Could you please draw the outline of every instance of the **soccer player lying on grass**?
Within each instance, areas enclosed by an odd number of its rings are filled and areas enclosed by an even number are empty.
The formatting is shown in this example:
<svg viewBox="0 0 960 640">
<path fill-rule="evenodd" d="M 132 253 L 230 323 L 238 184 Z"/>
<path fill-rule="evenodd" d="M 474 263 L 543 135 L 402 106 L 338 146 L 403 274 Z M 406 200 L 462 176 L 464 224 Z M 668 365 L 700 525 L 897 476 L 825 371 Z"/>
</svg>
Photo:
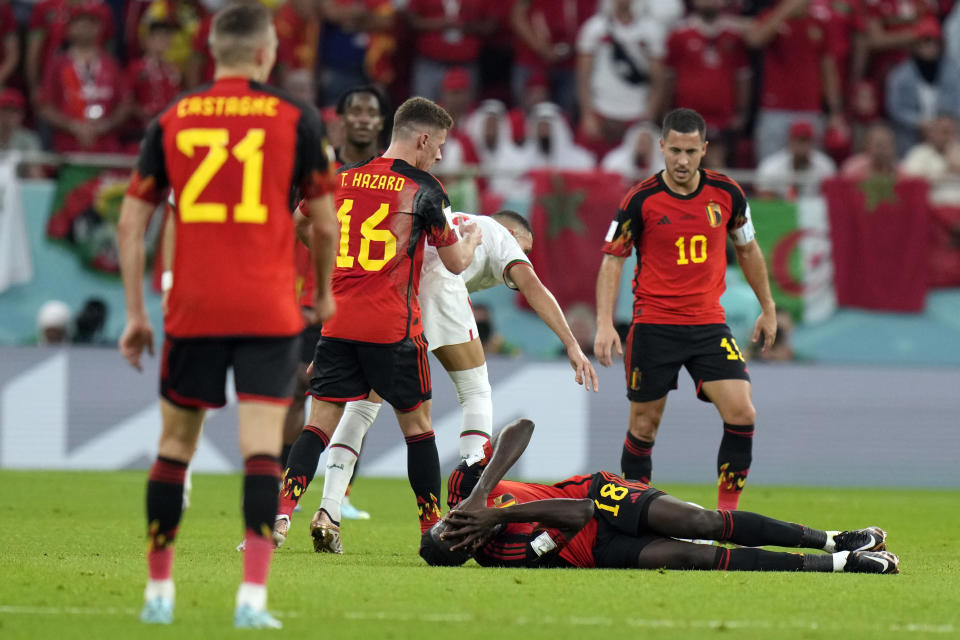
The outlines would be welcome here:
<svg viewBox="0 0 960 640">
<path fill-rule="evenodd" d="M 745 511 L 707 510 L 688 504 L 646 484 L 626 480 L 607 472 L 575 476 L 551 486 L 500 480 L 526 448 L 534 428 L 532 421 L 521 419 L 506 427 L 497 440 L 491 459 L 471 495 L 422 536 L 420 555 L 433 566 L 459 566 L 472 556 L 482 566 L 523 567 L 633 568 L 898 573 L 899 558 L 885 550 L 886 533 L 878 527 L 847 531 L 823 531 Z M 776 552 L 752 548 L 764 545 L 825 550 L 828 554 Z M 733 548 L 684 542 L 675 538 L 701 538 L 733 543 L 742 547 Z"/>
</svg>

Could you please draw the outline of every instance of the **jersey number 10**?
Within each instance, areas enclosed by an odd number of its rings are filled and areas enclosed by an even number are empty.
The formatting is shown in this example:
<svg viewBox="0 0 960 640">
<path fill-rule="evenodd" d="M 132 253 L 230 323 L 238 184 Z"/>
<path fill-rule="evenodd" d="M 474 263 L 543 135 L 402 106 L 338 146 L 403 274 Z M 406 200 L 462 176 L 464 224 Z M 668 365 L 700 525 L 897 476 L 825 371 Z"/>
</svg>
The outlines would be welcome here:
<svg viewBox="0 0 960 640">
<path fill-rule="evenodd" d="M 690 238 L 689 243 L 689 259 L 687 256 L 687 237 L 680 237 L 675 244 L 679 251 L 679 256 L 677 260 L 677 265 L 685 265 L 691 262 L 699 264 L 705 262 L 707 258 L 707 238 L 703 235 L 695 235 Z"/>
<path fill-rule="evenodd" d="M 261 201 L 264 157 L 262 148 L 265 141 L 265 129 L 250 129 L 242 139 L 228 151 L 229 131 L 223 128 L 213 129 L 194 128 L 179 131 L 176 136 L 176 145 L 179 151 L 189 158 L 193 158 L 198 147 L 205 147 L 209 149 L 183 187 L 178 204 L 180 220 L 185 223 L 201 222 L 222 223 L 227 221 L 227 206 L 222 203 L 198 203 L 197 199 L 232 155 L 243 167 L 240 203 L 233 206 L 233 218 L 235 222 L 242 223 L 265 224 L 269 210 Z"/>
</svg>

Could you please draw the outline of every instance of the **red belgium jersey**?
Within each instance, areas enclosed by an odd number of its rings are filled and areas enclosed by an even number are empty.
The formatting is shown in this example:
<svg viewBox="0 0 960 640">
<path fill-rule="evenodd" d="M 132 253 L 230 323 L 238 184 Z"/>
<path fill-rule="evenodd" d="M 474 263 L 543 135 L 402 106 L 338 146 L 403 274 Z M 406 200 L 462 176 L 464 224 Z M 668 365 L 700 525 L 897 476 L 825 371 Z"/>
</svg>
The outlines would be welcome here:
<svg viewBox="0 0 960 640">
<path fill-rule="evenodd" d="M 378 157 L 341 168 L 336 180 L 335 202 L 340 225 L 339 248 L 331 283 L 337 312 L 323 324 L 322 335 L 333 338 L 379 344 L 395 343 L 422 333 L 418 294 L 425 239 L 433 246 L 441 247 L 456 244 L 458 237 L 448 224 L 449 200 L 439 181 L 429 173 L 399 159 Z"/>
<path fill-rule="evenodd" d="M 541 526 L 537 523 L 510 523 L 494 538 L 474 554 L 475 559 L 481 566 L 530 566 L 530 559 L 536 557 L 529 544 L 545 531 L 559 548 L 559 556 L 574 567 L 593 568 L 595 564 L 593 550 L 597 529 L 597 520 L 593 518 L 569 540 L 560 530 Z M 587 498 L 591 486 L 592 474 L 572 477 L 553 485 L 545 485 L 501 480 L 490 494 L 487 503 L 489 507 L 506 507 L 540 500 L 561 498 L 574 499 Z"/>
<path fill-rule="evenodd" d="M 668 189 L 660 172 L 633 187 L 624 198 L 607 235 L 603 253 L 626 258 L 636 246 L 638 260 L 633 284 L 634 300 L 634 323 L 693 325 L 723 323 L 726 317 L 719 300 L 725 289 L 727 235 L 745 224 L 749 216 L 749 205 L 739 184 L 719 173 L 701 169 L 699 187 L 689 195 L 676 194 Z"/>
<path fill-rule="evenodd" d="M 333 190 L 330 162 L 318 111 L 267 85 L 236 77 L 225 78 L 185 95 L 172 104 L 148 128 L 127 195 L 159 204 L 169 184 L 176 196 L 176 249 L 173 269 L 176 275 L 165 320 L 165 332 L 172 337 L 231 336 L 291 336 L 301 331 L 303 322 L 295 294 L 293 194 L 298 188 L 303 198 L 316 198 Z"/>
</svg>

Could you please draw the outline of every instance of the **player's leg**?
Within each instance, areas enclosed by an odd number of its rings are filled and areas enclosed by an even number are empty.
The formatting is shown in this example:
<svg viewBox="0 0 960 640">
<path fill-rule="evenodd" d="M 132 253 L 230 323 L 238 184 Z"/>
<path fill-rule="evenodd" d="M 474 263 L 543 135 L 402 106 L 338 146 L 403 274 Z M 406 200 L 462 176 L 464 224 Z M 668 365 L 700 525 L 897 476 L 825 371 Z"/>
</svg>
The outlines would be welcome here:
<svg viewBox="0 0 960 640">
<path fill-rule="evenodd" d="M 440 475 L 439 456 L 430 417 L 432 392 L 426 340 L 421 334 L 392 345 L 362 346 L 361 361 L 364 372 L 379 395 L 394 407 L 400 427 L 407 444 L 407 467 L 408 479 L 416 497 L 422 533 L 431 527 L 441 516 L 439 504 L 440 488 Z"/>
<path fill-rule="evenodd" d="M 621 454 L 621 472 L 625 478 L 649 483 L 652 476 L 652 451 L 665 407 L 667 393 L 677 386 L 678 375 L 683 359 L 675 327 L 634 323 L 631 327 L 627 337 L 625 355 L 627 394 L 630 403 L 628 429 Z"/>
<path fill-rule="evenodd" d="M 460 462 L 451 474 L 448 483 L 448 506 L 452 508 L 469 495 L 478 480 L 491 450 L 492 424 L 492 394 L 482 344 L 479 338 L 466 342 L 441 346 L 432 351 L 447 371 L 456 388 L 458 400 L 461 406 L 462 422 L 459 444 Z"/>
<path fill-rule="evenodd" d="M 718 486 L 718 509 L 737 509 L 741 492 L 744 488 L 752 460 L 752 448 L 756 411 L 753 405 L 750 381 L 744 357 L 726 325 L 720 324 L 695 328 L 696 355 L 686 366 L 697 384 L 698 397 L 708 400 L 716 406 L 723 422 L 723 435 L 718 451 L 717 464 Z"/>
<path fill-rule="evenodd" d="M 182 514 L 185 477 L 188 465 L 196 450 L 202 427 L 205 409 L 225 405 L 224 389 L 229 356 L 223 341 L 203 339 L 181 340 L 167 337 L 163 350 L 161 369 L 161 407 L 162 430 L 158 445 L 158 455 L 151 469 L 147 485 L 148 564 L 149 576 L 145 593 L 145 606 L 139 617 L 143 622 L 169 624 L 173 618 L 174 591 L 172 572 L 175 540 Z"/>
<path fill-rule="evenodd" d="M 281 466 L 285 467 L 293 444 L 296 440 L 305 425 L 305 416 L 306 394 L 309 383 L 309 377 L 306 371 L 308 365 L 301 362 L 298 366 L 294 376 L 291 402 L 285 414 L 283 428 L 281 457 L 280 455 Z"/>
<path fill-rule="evenodd" d="M 341 505 L 346 495 L 362 445 L 364 437 L 379 413 L 382 400 L 372 391 L 367 400 L 353 401 L 346 404 L 344 411 L 330 442 L 324 480 L 323 493 L 320 507 L 335 525 L 339 525 L 341 518 Z"/>
<path fill-rule="evenodd" d="M 309 392 L 313 398 L 307 423 L 293 445 L 283 475 L 283 483 L 281 488 L 275 533 L 285 536 L 293 511 L 315 475 L 319 459 L 342 416 L 344 404 L 349 401 L 366 398 L 370 389 L 362 373 L 355 344 L 324 337 L 317 343 L 314 358 L 314 367 Z"/>
<path fill-rule="evenodd" d="M 293 377 L 297 364 L 298 337 L 285 338 L 266 338 L 238 340 L 234 349 L 233 366 L 238 402 L 238 436 L 239 448 L 244 460 L 243 508 L 245 526 L 243 579 L 236 596 L 235 625 L 240 627 L 253 626 L 280 627 L 279 623 L 266 612 L 266 583 L 275 545 L 273 534 L 275 515 L 277 511 L 277 489 L 280 478 L 279 456 L 281 452 L 284 422 L 291 399 Z"/>
</svg>

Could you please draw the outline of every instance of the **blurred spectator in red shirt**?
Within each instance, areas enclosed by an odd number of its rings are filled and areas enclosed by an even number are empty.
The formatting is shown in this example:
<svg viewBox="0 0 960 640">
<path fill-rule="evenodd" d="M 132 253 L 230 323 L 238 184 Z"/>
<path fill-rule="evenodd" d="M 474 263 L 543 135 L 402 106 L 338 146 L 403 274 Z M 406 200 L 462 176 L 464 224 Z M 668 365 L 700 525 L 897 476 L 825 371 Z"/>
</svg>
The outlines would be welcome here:
<svg viewBox="0 0 960 640">
<path fill-rule="evenodd" d="M 955 117 L 960 117 L 960 69 L 954 67 L 944 55 L 939 23 L 933 18 L 927 18 L 915 26 L 915 34 L 918 38 L 912 48 L 912 57 L 896 65 L 888 74 L 886 80 L 886 100 L 887 114 L 894 124 L 899 150 L 903 153 L 918 142 L 921 136 L 921 128 L 941 113 L 951 114 Z"/>
<path fill-rule="evenodd" d="M 452 116 L 454 122 L 453 129 L 457 130 L 461 128 L 466 117 L 473 109 L 475 105 L 475 93 L 472 76 L 466 67 L 453 67 L 446 71 L 443 75 L 437 102 Z"/>
<path fill-rule="evenodd" d="M 826 24 L 827 42 L 828 51 L 834 59 L 837 70 L 839 85 L 846 96 L 850 95 L 851 80 L 862 78 L 862 67 L 867 57 L 863 0 L 813 0 L 811 8 L 814 13 L 822 17 Z M 855 73 L 855 68 L 860 68 L 859 72 Z"/>
<path fill-rule="evenodd" d="M 43 83 L 38 93 L 38 104 L 41 116 L 53 127 L 53 149 L 59 152 L 119 152 L 121 147 L 117 130 L 130 115 L 130 102 L 120 68 L 115 59 L 102 48 L 100 13 L 89 6 L 79 5 L 72 8 L 66 32 L 67 49 L 64 53 L 56 55 L 46 67 Z"/>
<path fill-rule="evenodd" d="M 813 125 L 817 139 L 822 135 L 824 124 L 822 105 L 826 102 L 832 125 L 843 127 L 842 102 L 835 61 L 829 51 L 827 37 L 827 24 L 822 14 L 811 11 L 810 0 L 782 0 L 773 8 L 762 12 L 758 19 L 746 21 L 744 39 L 750 47 L 763 50 L 763 74 L 760 95 L 760 106 L 755 131 L 755 151 L 758 162 L 786 146 L 790 125 L 801 119 Z"/>
<path fill-rule="evenodd" d="M 666 31 L 658 22 L 642 17 L 636 10 L 634 0 L 612 0 L 603 9 L 585 22 L 578 35 L 577 48 L 577 82 L 582 142 L 603 154 L 621 141 L 626 130 L 638 121 L 657 121 L 664 104 L 664 71 L 663 62 Z"/>
<path fill-rule="evenodd" d="M 601 165 L 601 169 L 607 172 L 620 174 L 628 184 L 634 184 L 664 169 L 663 156 L 659 149 L 658 143 L 661 133 L 648 124 L 641 123 L 630 128 L 624 136 L 622 144 L 612 150 L 604 156 Z"/>
<path fill-rule="evenodd" d="M 285 74 L 293 70 L 307 69 L 312 72 L 316 69 L 321 30 L 321 17 L 320 8 L 314 0 L 289 0 L 274 14 L 274 21 L 278 42 L 276 66 L 274 72 L 278 84 L 283 85 Z M 308 101 L 313 104 L 314 99 Z"/>
<path fill-rule="evenodd" d="M 173 24 L 175 28 L 172 34 L 170 45 L 164 55 L 165 59 L 177 67 L 182 74 L 187 72 L 193 52 L 194 39 L 202 21 L 209 14 L 200 0 L 151 0 L 146 3 L 141 2 L 139 9 L 134 5 L 128 8 L 126 25 L 127 51 L 130 59 L 139 57 L 145 49 L 145 43 L 149 33 L 150 25 L 159 22 L 165 22 Z"/>
<path fill-rule="evenodd" d="M 518 145 L 522 145 L 526 137 L 526 120 L 533 108 L 538 104 L 549 101 L 550 92 L 549 85 L 546 75 L 538 72 L 530 77 L 522 92 L 520 104 L 509 111 L 508 115 L 513 133 L 514 140 Z"/>
<path fill-rule="evenodd" d="M 12 6 L 8 0 L 0 0 L 0 87 L 6 86 L 17 68 L 20 60 L 20 52 L 18 28 Z"/>
<path fill-rule="evenodd" d="M 862 151 L 848 158 L 841 167 L 840 174 L 844 178 L 861 181 L 877 175 L 886 176 L 894 176 L 898 174 L 896 142 L 892 128 L 884 122 L 880 121 L 870 125 L 865 132 Z"/>
<path fill-rule="evenodd" d="M 98 44 L 102 45 L 112 38 L 115 31 L 112 12 L 109 7 L 100 0 L 41 0 L 32 9 L 28 26 L 24 73 L 28 86 L 33 91 L 38 87 L 44 77 L 53 56 L 64 46 L 67 39 L 68 24 L 73 11 L 79 8 L 95 15 L 101 26 L 99 30 Z"/>
<path fill-rule="evenodd" d="M 937 0 L 862 0 L 864 5 L 866 47 L 869 55 L 866 75 L 881 94 L 884 90 L 884 81 L 889 71 L 897 64 L 908 58 L 912 47 L 918 38 L 916 27 L 926 16 L 937 18 L 939 11 Z"/>
<path fill-rule="evenodd" d="M 573 116 L 576 106 L 575 51 L 576 38 L 582 24 L 596 12 L 599 0 L 515 0 L 511 10 L 510 21 L 516 36 L 515 45 L 515 62 L 512 73 L 512 88 L 516 101 L 521 102 L 525 87 L 533 75 L 540 75 L 547 79 L 551 101 L 561 106 L 568 115 Z"/>
<path fill-rule="evenodd" d="M 491 3 L 487 0 L 410 0 L 408 7 L 410 22 L 416 33 L 415 45 L 416 55 L 413 63 L 411 89 L 412 94 L 436 100 L 440 93 L 442 80 L 446 71 L 453 67 L 464 68 L 469 75 L 471 88 L 475 91 L 477 87 L 477 62 L 483 38 L 494 31 L 496 17 L 489 7 Z"/>
<path fill-rule="evenodd" d="M 836 166 L 832 159 L 822 151 L 816 148 L 815 133 L 812 124 L 801 120 L 795 122 L 790 126 L 787 147 L 775 152 L 760 162 L 757 168 L 757 188 L 758 196 L 764 198 L 777 198 L 792 201 L 801 196 L 814 196 L 819 194 L 820 182 L 836 174 Z"/>
<path fill-rule="evenodd" d="M 393 58 L 396 42 L 393 32 L 395 9 L 391 0 L 321 0 L 324 18 L 323 33 L 321 38 L 320 75 L 322 101 L 323 105 L 334 105 L 343 93 L 359 85 L 371 82 L 382 88 L 391 83 L 395 76 Z"/>
<path fill-rule="evenodd" d="M 132 62 L 127 68 L 127 84 L 133 95 L 133 116 L 141 133 L 153 118 L 163 110 L 182 90 L 182 76 L 178 68 L 165 58 L 177 29 L 171 21 L 159 20 L 150 23 L 144 43 L 144 56 Z"/>
<path fill-rule="evenodd" d="M 711 148 L 718 142 L 725 142 L 724 147 L 731 147 L 732 138 L 742 132 L 747 120 L 752 84 L 747 51 L 735 19 L 722 13 L 725 0 L 693 0 L 690 16 L 670 33 L 666 48 L 666 66 L 672 81 L 672 106 L 694 109 L 703 116 L 711 133 Z"/>
</svg>

